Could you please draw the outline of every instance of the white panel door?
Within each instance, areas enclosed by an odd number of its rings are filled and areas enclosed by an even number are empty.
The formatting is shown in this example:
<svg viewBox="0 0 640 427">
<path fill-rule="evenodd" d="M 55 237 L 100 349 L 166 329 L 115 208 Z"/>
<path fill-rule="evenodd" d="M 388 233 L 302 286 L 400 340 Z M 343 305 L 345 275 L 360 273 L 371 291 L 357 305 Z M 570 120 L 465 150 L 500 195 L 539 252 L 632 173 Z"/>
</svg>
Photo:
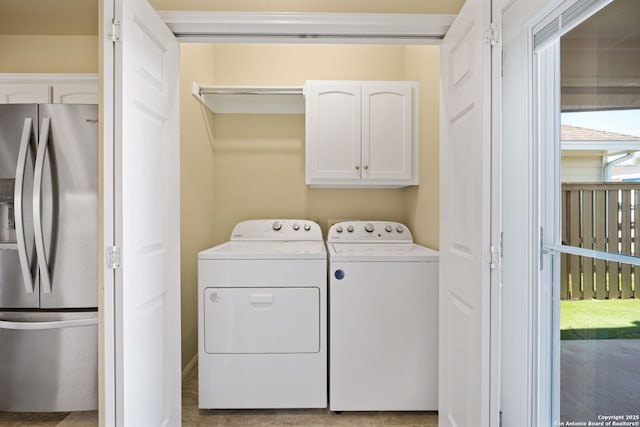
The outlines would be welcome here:
<svg viewBox="0 0 640 427">
<path fill-rule="evenodd" d="M 441 45 L 441 61 L 440 224 L 440 292 L 439 315 L 440 320 L 439 345 L 439 425 L 448 427 L 489 426 L 490 405 L 490 265 L 484 257 L 490 246 L 490 153 L 491 136 L 490 131 L 490 44 L 484 39 L 490 18 L 490 2 L 482 0 L 467 0 Z"/>
<path fill-rule="evenodd" d="M 128 0 L 115 2 L 115 18 L 122 24 L 121 39 L 114 44 L 114 190 L 115 242 L 122 250 L 121 267 L 116 270 L 115 289 L 115 389 L 116 425 L 121 426 L 175 426 L 181 424 L 180 302 L 179 173 L 179 46 L 174 36 L 146 0 Z"/>
</svg>

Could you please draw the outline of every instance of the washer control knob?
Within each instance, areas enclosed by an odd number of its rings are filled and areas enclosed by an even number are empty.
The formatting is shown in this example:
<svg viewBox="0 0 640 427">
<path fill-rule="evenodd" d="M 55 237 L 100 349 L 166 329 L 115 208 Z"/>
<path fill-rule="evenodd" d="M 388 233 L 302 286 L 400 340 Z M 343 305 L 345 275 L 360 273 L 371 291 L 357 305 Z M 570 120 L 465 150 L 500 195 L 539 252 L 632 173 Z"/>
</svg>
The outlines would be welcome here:
<svg viewBox="0 0 640 427">
<path fill-rule="evenodd" d="M 348 225 L 347 227 L 347 231 L 350 233 L 352 233 L 354 231 L 354 227 L 352 225 Z"/>
<path fill-rule="evenodd" d="M 368 233 L 372 233 L 374 231 L 374 227 L 373 224 L 369 223 L 367 223 L 364 227 L 365 231 Z"/>
<path fill-rule="evenodd" d="M 339 226 L 336 226 L 335 231 L 338 233 L 342 233 L 343 231 L 343 227 L 341 225 L 337 225 Z"/>
<path fill-rule="evenodd" d="M 396 230 L 398 233 L 402 233 L 404 232 L 404 228 L 402 226 L 398 226 L 397 225 Z"/>
<path fill-rule="evenodd" d="M 306 231 L 310 231 L 311 229 L 311 225 L 309 224 L 305 224 L 304 226 L 304 230 Z"/>
<path fill-rule="evenodd" d="M 272 226 L 273 230 L 276 231 L 277 231 L 281 230 L 282 226 L 282 225 L 279 221 L 275 221 Z"/>
<path fill-rule="evenodd" d="M 293 229 L 296 231 L 300 229 L 300 225 L 298 223 L 294 223 L 293 225 Z"/>
<path fill-rule="evenodd" d="M 385 231 L 389 233 L 393 231 L 393 227 L 390 225 L 386 225 L 385 227 Z"/>
</svg>

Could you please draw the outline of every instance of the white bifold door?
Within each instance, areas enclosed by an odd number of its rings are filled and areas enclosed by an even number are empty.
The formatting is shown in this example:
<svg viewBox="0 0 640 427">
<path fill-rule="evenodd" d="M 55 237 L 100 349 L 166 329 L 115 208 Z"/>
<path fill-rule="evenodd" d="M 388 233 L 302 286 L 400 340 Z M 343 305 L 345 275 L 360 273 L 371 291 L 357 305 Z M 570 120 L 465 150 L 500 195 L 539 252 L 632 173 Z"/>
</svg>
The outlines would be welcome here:
<svg viewBox="0 0 640 427">
<path fill-rule="evenodd" d="M 491 84 L 491 44 L 486 37 L 489 26 L 491 9 L 489 1 L 467 0 L 441 44 L 441 79 L 440 206 L 439 377 L 439 425 L 448 427 L 491 426 L 490 395 L 490 315 L 490 290 L 491 270 L 490 257 L 491 235 L 491 111 L 490 106 Z"/>
<path fill-rule="evenodd" d="M 103 420 L 107 425 L 128 426 L 176 426 L 181 424 L 180 306 L 179 169 L 179 46 L 174 36 L 146 0 L 104 1 L 103 77 L 104 89 L 103 109 L 104 221 L 104 242 L 109 260 L 105 270 L 104 307 L 104 370 Z"/>
</svg>

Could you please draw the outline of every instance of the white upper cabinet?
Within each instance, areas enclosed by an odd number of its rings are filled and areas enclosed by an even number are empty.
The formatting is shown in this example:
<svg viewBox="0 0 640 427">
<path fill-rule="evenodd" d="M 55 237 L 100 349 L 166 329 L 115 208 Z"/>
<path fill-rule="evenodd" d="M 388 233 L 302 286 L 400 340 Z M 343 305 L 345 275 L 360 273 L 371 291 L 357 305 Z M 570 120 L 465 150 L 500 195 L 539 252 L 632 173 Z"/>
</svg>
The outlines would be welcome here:
<svg viewBox="0 0 640 427">
<path fill-rule="evenodd" d="M 98 104 L 98 96 L 97 83 L 87 83 L 77 82 L 75 83 L 58 83 L 53 85 L 52 98 L 53 96 L 53 103 L 74 104 Z"/>
<path fill-rule="evenodd" d="M 98 104 L 98 80 L 96 74 L 0 74 L 0 103 L 54 103 L 77 104 Z"/>
<path fill-rule="evenodd" d="M 312 186 L 329 187 L 399 187 L 417 184 L 417 82 L 373 81 L 308 81 L 305 86 L 306 110 L 306 183 Z"/>
<path fill-rule="evenodd" d="M 5 104 L 43 103 L 51 103 L 51 85 L 44 83 L 30 83 L 26 84 L 4 83 L 0 82 L 0 103 Z"/>
</svg>

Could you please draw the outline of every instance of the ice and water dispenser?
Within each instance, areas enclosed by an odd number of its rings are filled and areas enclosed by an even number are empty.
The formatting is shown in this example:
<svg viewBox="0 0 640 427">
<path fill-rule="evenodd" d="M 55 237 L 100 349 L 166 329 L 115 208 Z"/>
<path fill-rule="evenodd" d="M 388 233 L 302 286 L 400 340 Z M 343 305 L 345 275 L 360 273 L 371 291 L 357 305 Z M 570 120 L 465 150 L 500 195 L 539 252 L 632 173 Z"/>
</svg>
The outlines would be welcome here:
<svg viewBox="0 0 640 427">
<path fill-rule="evenodd" d="M 16 241 L 14 209 L 14 193 L 15 179 L 0 179 L 0 243 L 15 243 Z"/>
</svg>

